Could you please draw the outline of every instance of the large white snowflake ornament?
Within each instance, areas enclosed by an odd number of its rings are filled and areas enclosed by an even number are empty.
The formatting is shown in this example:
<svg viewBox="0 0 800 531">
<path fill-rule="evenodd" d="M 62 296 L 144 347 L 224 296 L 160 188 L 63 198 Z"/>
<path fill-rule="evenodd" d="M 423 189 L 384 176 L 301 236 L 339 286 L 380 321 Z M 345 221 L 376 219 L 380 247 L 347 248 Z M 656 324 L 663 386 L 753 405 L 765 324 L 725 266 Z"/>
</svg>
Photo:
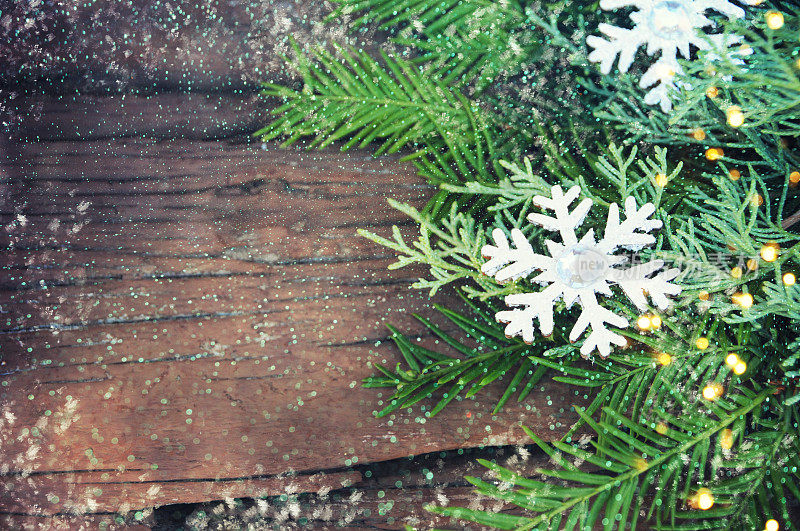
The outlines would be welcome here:
<svg viewBox="0 0 800 531">
<path fill-rule="evenodd" d="M 537 271 L 541 272 L 530 281 L 547 286 L 539 292 L 510 294 L 504 299 L 507 305 L 520 308 L 497 312 L 497 322 L 507 323 L 505 334 L 510 337 L 520 335 L 525 342 L 533 343 L 536 319 L 542 335 L 549 336 L 554 328 L 554 304 L 561 297 L 569 309 L 578 300 L 582 310 L 570 333 L 569 340 L 574 342 L 591 326 L 591 332 L 581 347 L 582 356 L 587 357 L 596 349 L 604 358 L 610 354 L 612 345 L 625 345 L 625 338 L 605 326 L 628 327 L 628 320 L 600 305 L 596 295 L 612 296 L 611 284 L 616 284 L 641 312 L 647 309 L 647 294 L 658 308 L 665 309 L 671 304 L 668 295 L 679 295 L 681 287 L 670 282 L 679 273 L 678 269 L 668 269 L 650 277 L 665 265 L 661 259 L 624 268 L 618 267 L 630 259 L 626 256 L 614 253 L 619 249 L 635 251 L 653 243 L 655 239 L 649 232 L 662 226 L 661 220 L 648 219 L 656 209 L 651 202 L 638 209 L 634 197 L 627 197 L 624 208 L 625 219 L 621 222 L 618 204 L 610 204 L 604 237 L 596 242 L 592 228 L 578 240 L 575 230 L 582 222 L 592 206 L 591 199 L 584 199 L 570 212 L 570 206 L 579 196 L 580 188 L 576 186 L 564 193 L 560 186 L 552 186 L 551 197 L 536 196 L 533 201 L 535 205 L 554 212 L 554 217 L 533 212 L 526 218 L 532 223 L 560 233 L 561 243 L 545 240 L 549 255 L 537 254 L 520 229 L 511 230 L 512 247 L 502 229 L 495 229 L 492 234 L 494 245 L 484 245 L 482 253 L 487 260 L 480 269 L 500 282 L 519 279 Z"/>
<path fill-rule="evenodd" d="M 599 29 L 608 39 L 593 35 L 586 38 L 586 44 L 594 49 L 588 57 L 591 62 L 600 62 L 601 72 L 608 74 L 619 54 L 618 68 L 623 73 L 628 71 L 640 46 L 645 45 L 647 54 L 651 56 L 660 51 L 660 56 L 640 78 L 640 87 L 644 89 L 656 85 L 645 95 L 645 102 L 650 105 L 659 104 L 665 113 L 673 107 L 669 95 L 670 88 L 674 86 L 673 78 L 682 71 L 677 59 L 678 53 L 686 59 L 690 59 L 690 45 L 700 50 L 725 49 L 741 42 L 741 36 L 720 34 L 701 34 L 700 29 L 715 25 L 705 14 L 709 10 L 714 10 L 730 18 L 742 18 L 745 13 L 743 9 L 725 0 L 601 0 L 600 7 L 606 11 L 628 6 L 638 8 L 629 15 L 634 25 L 632 29 L 622 28 L 604 23 L 599 24 Z M 735 55 L 747 55 L 753 51 L 746 48 L 731 52 L 731 57 L 738 60 Z M 750 0 L 743 3 L 755 4 L 758 0 Z M 709 53 L 708 59 L 713 58 L 713 53 Z"/>
</svg>

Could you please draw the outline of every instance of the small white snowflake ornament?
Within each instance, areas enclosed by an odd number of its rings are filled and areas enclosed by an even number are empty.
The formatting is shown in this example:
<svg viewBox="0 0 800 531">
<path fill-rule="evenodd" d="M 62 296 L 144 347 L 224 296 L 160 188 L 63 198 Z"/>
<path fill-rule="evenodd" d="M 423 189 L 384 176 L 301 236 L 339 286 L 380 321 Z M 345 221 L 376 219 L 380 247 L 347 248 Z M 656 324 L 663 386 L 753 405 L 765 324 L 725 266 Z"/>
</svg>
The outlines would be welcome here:
<svg viewBox="0 0 800 531">
<path fill-rule="evenodd" d="M 536 196 L 533 200 L 535 205 L 554 212 L 554 217 L 532 212 L 527 218 L 530 222 L 560 234 L 561 242 L 545 240 L 549 256 L 536 253 L 520 229 L 511 229 L 511 244 L 502 230 L 496 228 L 492 234 L 494 245 L 485 245 L 481 252 L 488 260 L 481 268 L 482 272 L 495 277 L 498 282 L 516 280 L 540 271 L 531 281 L 545 286 L 542 291 L 509 295 L 504 299 L 507 305 L 520 308 L 497 312 L 497 322 L 507 323 L 505 334 L 510 337 L 518 335 L 527 343 L 533 343 L 536 319 L 542 335 L 549 336 L 554 328 L 553 308 L 556 301 L 561 297 L 569 309 L 577 300 L 583 309 L 570 333 L 569 340 L 574 342 L 591 326 L 591 332 L 581 347 L 582 356 L 587 357 L 596 349 L 603 358 L 610 354 L 612 345 L 623 346 L 627 340 L 605 326 L 609 325 L 621 328 L 629 326 L 627 319 L 599 305 L 597 295 L 614 296 L 610 286 L 615 283 L 641 312 L 647 309 L 647 294 L 658 308 L 665 309 L 671 304 L 668 295 L 679 295 L 681 287 L 670 282 L 680 273 L 678 269 L 669 269 L 649 277 L 664 267 L 663 260 L 655 260 L 625 268 L 619 267 L 629 260 L 627 256 L 615 254 L 618 249 L 636 251 L 656 241 L 649 232 L 661 227 L 661 221 L 649 219 L 656 209 L 651 202 L 638 209 L 634 197 L 626 198 L 624 211 L 625 219 L 621 222 L 618 204 L 610 204 L 604 237 L 596 242 L 592 228 L 578 240 L 575 229 L 580 225 L 592 206 L 591 199 L 584 199 L 570 212 L 569 207 L 579 196 L 580 188 L 576 186 L 564 193 L 560 186 L 552 186 L 551 197 Z"/>
<path fill-rule="evenodd" d="M 623 73 L 628 71 L 640 46 L 646 45 L 646 53 L 651 56 L 661 51 L 660 57 L 642 76 L 639 84 L 642 89 L 653 86 L 645 96 L 645 102 L 650 105 L 659 104 L 664 112 L 671 110 L 672 104 L 669 95 L 670 88 L 674 86 L 673 78 L 682 71 L 677 59 L 678 53 L 686 59 L 690 59 L 690 46 L 707 51 L 714 47 L 725 49 L 742 41 L 741 37 L 736 35 L 712 34 L 703 35 L 700 30 L 715 24 L 704 14 L 709 10 L 714 10 L 732 19 L 744 17 L 744 10 L 726 0 L 601 0 L 600 7 L 604 10 L 612 10 L 631 5 L 637 9 L 629 15 L 634 27 L 629 30 L 601 22 L 599 29 L 608 39 L 593 35 L 586 38 L 586 42 L 593 50 L 588 57 L 590 61 L 600 63 L 601 72 L 609 74 L 615 60 L 619 56 L 618 68 Z M 745 49 L 732 53 L 732 55 L 748 55 L 753 50 Z M 709 54 L 710 61 L 714 54 Z"/>
</svg>

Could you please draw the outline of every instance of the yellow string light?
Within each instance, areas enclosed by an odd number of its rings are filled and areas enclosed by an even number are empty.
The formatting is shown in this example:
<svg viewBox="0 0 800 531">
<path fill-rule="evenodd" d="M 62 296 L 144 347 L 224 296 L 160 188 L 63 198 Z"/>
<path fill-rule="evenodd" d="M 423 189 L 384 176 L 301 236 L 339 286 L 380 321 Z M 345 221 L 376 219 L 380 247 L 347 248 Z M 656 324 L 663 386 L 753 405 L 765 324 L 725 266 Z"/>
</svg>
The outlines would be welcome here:
<svg viewBox="0 0 800 531">
<path fill-rule="evenodd" d="M 707 510 L 713 507 L 714 503 L 714 496 L 707 488 L 702 488 L 698 490 L 696 496 L 696 500 L 695 502 L 697 507 L 702 510 Z"/>
<path fill-rule="evenodd" d="M 663 188 L 668 184 L 668 179 L 666 175 L 661 173 L 658 173 L 655 177 L 654 181 L 657 186 Z"/>
<path fill-rule="evenodd" d="M 800 171 L 794 171 L 790 173 L 789 178 L 790 183 L 795 184 L 800 183 Z"/>
<path fill-rule="evenodd" d="M 743 293 L 739 292 L 732 296 L 732 301 L 736 304 L 745 309 L 752 307 L 754 301 L 752 295 L 748 293 Z"/>
<path fill-rule="evenodd" d="M 646 471 L 648 468 L 648 463 L 646 459 L 642 457 L 635 457 L 633 463 L 636 469 L 642 472 Z"/>
<path fill-rule="evenodd" d="M 709 340 L 705 337 L 699 337 L 696 341 L 696 347 L 700 350 L 704 350 L 708 348 L 709 346 Z"/>
<path fill-rule="evenodd" d="M 755 194 L 751 197 L 750 202 L 753 207 L 758 207 L 762 205 L 764 201 L 762 196 L 759 194 Z"/>
<path fill-rule="evenodd" d="M 791 272 L 786 272 L 782 277 L 783 283 L 787 286 L 791 286 L 795 285 L 796 281 L 796 276 Z"/>
<path fill-rule="evenodd" d="M 774 243 L 770 243 L 763 245 L 760 251 L 760 255 L 763 260 L 767 262 L 774 262 L 778 257 L 780 248 L 778 244 Z"/>
<path fill-rule="evenodd" d="M 639 317 L 637 321 L 637 327 L 641 330 L 649 330 L 651 327 L 652 323 L 650 317 L 646 315 L 642 315 L 644 316 Z"/>
<path fill-rule="evenodd" d="M 750 258 L 746 263 L 748 270 L 753 271 L 758 269 L 758 262 L 756 259 Z"/>
<path fill-rule="evenodd" d="M 736 128 L 741 126 L 744 122 L 745 118 L 743 112 L 739 106 L 734 105 L 728 108 L 726 112 L 727 122 L 731 127 Z"/>
<path fill-rule="evenodd" d="M 719 441 L 720 445 L 723 449 L 730 450 L 733 445 L 734 439 L 732 429 L 726 428 L 721 432 Z"/>
<path fill-rule="evenodd" d="M 707 301 L 710 300 L 710 294 L 706 291 L 702 291 L 698 294 L 698 298 L 703 301 Z"/>
<path fill-rule="evenodd" d="M 718 89 L 716 87 L 712 86 L 707 88 L 706 93 L 707 97 L 712 98 L 712 99 L 718 97 L 719 93 Z"/>
<path fill-rule="evenodd" d="M 724 393 L 722 386 L 718 383 L 710 383 L 705 386 L 702 392 L 703 396 L 706 400 L 713 401 L 720 397 Z"/>
<path fill-rule="evenodd" d="M 768 11 L 765 15 L 767 26 L 771 29 L 776 30 L 781 28 L 784 24 L 784 18 L 783 14 L 777 11 Z"/>
<path fill-rule="evenodd" d="M 656 426 L 655 431 L 661 435 L 665 435 L 669 430 L 668 426 L 663 422 L 659 422 Z"/>
<path fill-rule="evenodd" d="M 667 353 L 659 353 L 657 356 L 657 360 L 661 365 L 666 366 L 670 364 L 672 360 L 672 357 Z"/>
<path fill-rule="evenodd" d="M 733 367 L 740 362 L 740 360 L 738 356 L 734 353 L 730 353 L 726 358 L 725 362 L 728 366 L 732 368 Z"/>
<path fill-rule="evenodd" d="M 701 128 L 696 128 L 692 133 L 692 137 L 696 140 L 700 141 L 705 140 L 706 136 L 706 135 L 705 131 Z"/>
<path fill-rule="evenodd" d="M 765 531 L 778 531 L 780 527 L 779 523 L 774 519 L 769 519 L 765 524 Z"/>
<path fill-rule="evenodd" d="M 729 175 L 731 179 L 731 180 L 735 181 L 739 180 L 741 176 L 741 172 L 737 169 L 732 169 L 729 171 Z"/>
<path fill-rule="evenodd" d="M 741 267 L 737 266 L 731 269 L 731 276 L 736 279 L 738 279 L 742 277 L 743 273 L 743 271 Z"/>
<path fill-rule="evenodd" d="M 656 315 L 652 315 L 650 318 L 652 327 L 658 329 L 660 328 L 662 324 L 662 320 L 660 316 Z"/>
<path fill-rule="evenodd" d="M 721 158 L 725 154 L 721 148 L 708 148 L 705 153 L 706 158 L 711 161 L 715 161 Z"/>
<path fill-rule="evenodd" d="M 741 361 L 740 361 L 733 367 L 733 371 L 737 376 L 745 373 L 747 369 L 747 366 L 745 362 Z"/>
</svg>

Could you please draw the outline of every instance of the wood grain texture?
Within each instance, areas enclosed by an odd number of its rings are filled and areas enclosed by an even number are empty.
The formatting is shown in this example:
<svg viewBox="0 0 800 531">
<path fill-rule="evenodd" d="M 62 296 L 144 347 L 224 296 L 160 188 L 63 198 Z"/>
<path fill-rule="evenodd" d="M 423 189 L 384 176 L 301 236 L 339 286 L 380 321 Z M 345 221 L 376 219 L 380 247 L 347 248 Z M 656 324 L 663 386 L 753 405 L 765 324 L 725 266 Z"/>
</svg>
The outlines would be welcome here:
<svg viewBox="0 0 800 531">
<path fill-rule="evenodd" d="M 522 404 L 513 401 L 497 416 L 490 410 L 504 389 L 502 380 L 473 399 L 453 403 L 432 420 L 424 415 L 432 400 L 382 419 L 373 418 L 389 392 L 361 387 L 361 380 L 372 373 L 371 363 L 396 364 L 400 359 L 384 325 L 391 323 L 432 346 L 436 343 L 410 314 L 434 315 L 428 295 L 409 288 L 420 271 L 386 269 L 393 256 L 355 233 L 362 226 L 386 234 L 395 223 L 410 235 L 414 228 L 385 202 L 387 196 L 421 206 L 432 193 L 410 167 L 392 158 L 374 159 L 365 152 L 305 151 L 255 143 L 185 138 L 121 138 L 111 122 L 109 132 L 86 139 L 3 144 L 0 217 L 2 254 L 0 281 L 0 513 L 26 523 L 51 514 L 70 522 L 71 515 L 135 511 L 161 505 L 302 492 L 318 493 L 367 484 L 357 466 L 433 451 L 524 443 L 523 423 L 548 440 L 562 435 L 574 419 L 569 406 L 580 399 L 571 388 L 551 381 L 542 382 Z M 90 116 L 75 131 L 98 130 Z"/>
<path fill-rule="evenodd" d="M 376 47 L 382 40 L 373 37 L 374 32 L 348 32 L 346 22 L 349 17 L 327 24 L 321 22 L 334 8 L 334 3 L 318 0 L 226 0 L 154 2 L 150 0 L 98 0 L 92 3 L 36 2 L 6 2 L 3 6 L 3 23 L 0 27 L 0 89 L 5 85 L 18 92 L 21 87 L 64 93 L 95 91 L 100 93 L 174 89 L 197 91 L 235 90 L 256 86 L 264 81 L 285 80 L 292 76 L 281 56 L 291 54 L 290 37 L 300 45 L 332 41 L 368 49 Z"/>
<path fill-rule="evenodd" d="M 254 90 L 243 93 L 190 93 L 166 92 L 143 95 L 122 94 L 101 96 L 88 94 L 78 94 L 26 97 L 19 97 L 6 103 L 9 112 L 18 118 L 13 130 L 16 140 L 50 141 L 116 139 L 134 137 L 146 137 L 152 139 L 215 139 L 249 134 L 266 121 L 267 103 Z M 141 174 L 136 180 L 143 181 Z M 104 161 L 113 164 L 113 160 Z"/>
<path fill-rule="evenodd" d="M 488 470 L 475 461 L 479 457 L 493 461 L 521 475 L 533 476 L 538 468 L 551 466 L 546 456 L 529 453 L 527 449 L 520 447 L 511 448 L 505 447 L 463 452 L 443 452 L 406 459 L 400 459 L 360 468 L 365 479 L 356 486 L 337 490 L 269 498 L 258 501 L 217 502 L 196 505 L 190 515 L 180 515 L 179 521 L 170 517 L 170 508 L 157 509 L 144 520 L 155 529 L 169 529 L 178 523 L 198 528 L 219 529 L 244 529 L 251 525 L 263 528 L 291 528 L 306 526 L 315 529 L 397 529 L 406 524 L 418 529 L 486 529 L 481 526 L 434 515 L 425 508 L 430 505 L 446 505 L 514 514 L 523 514 L 518 507 L 478 495 L 463 477 L 470 476 L 490 481 L 495 479 Z"/>
</svg>

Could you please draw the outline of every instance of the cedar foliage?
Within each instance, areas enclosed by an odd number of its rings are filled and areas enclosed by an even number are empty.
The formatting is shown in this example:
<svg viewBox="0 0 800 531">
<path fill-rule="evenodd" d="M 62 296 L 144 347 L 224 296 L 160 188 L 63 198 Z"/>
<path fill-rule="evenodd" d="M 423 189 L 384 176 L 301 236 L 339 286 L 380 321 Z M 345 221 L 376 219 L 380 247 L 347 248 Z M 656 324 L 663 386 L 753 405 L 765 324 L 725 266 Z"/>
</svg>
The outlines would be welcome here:
<svg viewBox="0 0 800 531">
<path fill-rule="evenodd" d="M 635 73 L 604 76 L 588 61 L 584 38 L 615 15 L 599 11 L 597 3 L 472 0 L 341 0 L 336 14 L 356 15 L 355 25 L 374 25 L 393 32 L 394 44 L 407 52 L 377 56 L 338 46 L 297 51 L 293 64 L 302 76 L 302 87 L 265 86 L 264 94 L 282 99 L 274 121 L 256 134 L 293 142 L 310 137 L 309 148 L 332 144 L 373 148 L 375 154 L 402 152 L 439 191 L 423 211 L 389 200 L 418 224 L 419 235 L 410 243 L 396 227 L 389 237 L 361 230 L 361 234 L 397 252 L 396 268 L 420 263 L 430 270 L 414 287 L 431 290 L 454 289 L 462 293 L 466 311 L 437 306 L 439 318 L 418 317 L 446 349 L 433 351 L 389 327 L 406 366 L 382 367 L 363 384 L 393 389 L 378 416 L 414 406 L 431 418 L 453 401 L 473 396 L 494 381 L 504 381 L 496 412 L 511 399 L 522 401 L 545 375 L 586 390 L 595 397 L 563 440 L 549 445 L 529 432 L 535 444 L 552 457 L 553 467 L 527 479 L 493 462 L 483 462 L 495 480 L 467 478 L 481 494 L 524 508 L 524 516 L 454 507 L 430 506 L 433 512 L 502 529 L 622 529 L 649 526 L 658 529 L 762 529 L 770 518 L 794 530 L 800 493 L 800 289 L 784 275 L 800 275 L 800 159 L 796 144 L 800 135 L 800 10 L 788 2 L 768 2 L 749 8 L 743 21 L 716 20 L 723 30 L 741 35 L 754 52 L 741 65 L 720 49 L 712 68 L 704 55 L 684 62 L 685 77 L 669 114 L 644 104 Z M 621 330 L 632 346 L 586 365 L 565 335 L 575 316 L 561 305 L 553 337 L 528 344 L 506 337 L 494 317 L 505 295 L 536 288 L 524 279 L 503 285 L 480 273 L 480 250 L 492 228 L 521 228 L 534 245 L 543 243 L 543 231 L 524 223 L 534 198 L 556 184 L 581 187 L 584 196 L 603 206 L 634 195 L 638 204 L 651 201 L 664 225 L 653 248 L 644 250 L 644 258 L 662 258 L 683 268 L 677 281 L 685 288 L 657 330 Z M 603 302 L 634 322 L 639 312 L 621 296 Z M 786 19 L 780 29 L 768 29 L 763 15 L 777 8 Z M 728 125 L 725 113 L 736 104 L 746 116 L 742 127 Z M 572 437 L 582 425 L 596 434 L 588 445 Z M 774 261 L 760 255 L 766 245 L 781 249 Z M 712 400 L 702 394 L 710 384 L 724 390 Z M 747 367 L 735 372 L 727 361 L 732 354 Z M 735 302 L 742 293 L 754 297 L 750 308 Z M 604 220 L 590 216 L 584 225 L 598 229 Z M 456 326 L 459 336 L 443 331 L 444 321 Z M 701 495 L 714 500 L 712 508 L 703 507 Z"/>
</svg>

